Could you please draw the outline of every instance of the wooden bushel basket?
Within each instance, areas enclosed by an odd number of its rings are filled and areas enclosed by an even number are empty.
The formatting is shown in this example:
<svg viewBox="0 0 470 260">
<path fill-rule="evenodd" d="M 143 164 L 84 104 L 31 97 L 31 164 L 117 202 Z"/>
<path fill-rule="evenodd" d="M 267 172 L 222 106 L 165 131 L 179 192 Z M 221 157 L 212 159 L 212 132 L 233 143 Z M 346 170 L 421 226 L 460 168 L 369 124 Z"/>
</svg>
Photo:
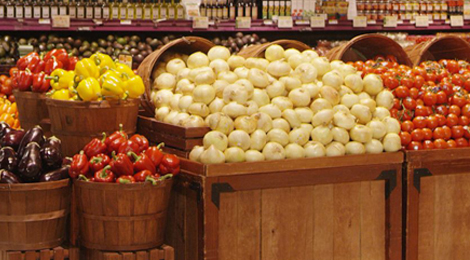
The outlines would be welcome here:
<svg viewBox="0 0 470 260">
<path fill-rule="evenodd" d="M 74 181 L 77 194 L 80 237 L 81 245 L 87 248 L 108 251 L 129 251 L 144 250 L 160 246 L 164 243 L 164 235 L 167 215 L 167 211 L 173 180 L 167 179 L 155 186 L 149 183 L 123 184 L 96 183 L 81 181 Z"/>
<path fill-rule="evenodd" d="M 421 62 L 429 60 L 437 61 L 441 59 L 456 59 L 470 61 L 470 44 L 465 40 L 459 37 L 455 36 L 447 35 L 448 36 L 437 37 L 430 41 L 419 43 L 419 44 L 410 46 L 405 49 L 410 59 L 415 66 L 419 65 Z"/>
<path fill-rule="evenodd" d="M 399 64 L 411 66 L 412 64 L 407 54 L 398 43 L 388 37 L 377 34 L 365 34 L 356 37 L 344 44 L 331 49 L 325 56 L 330 60 L 341 60 L 345 62 L 362 60 L 363 61 L 374 58 L 377 55 L 392 55 L 396 57 Z"/>
<path fill-rule="evenodd" d="M 64 242 L 66 235 L 66 224 L 70 209 L 71 187 L 69 179 L 60 181 L 25 184 L 0 184 L 0 250 L 38 250 L 56 247 L 60 245 Z"/>
<path fill-rule="evenodd" d="M 49 114 L 46 104 L 46 98 L 45 94 L 41 93 L 37 93 L 29 91 L 20 91 L 16 89 L 13 92 L 17 105 L 20 124 L 23 129 L 28 130 L 36 125 L 40 125 L 47 133 L 50 129 Z"/>
<path fill-rule="evenodd" d="M 267 48 L 272 45 L 277 44 L 281 46 L 285 49 L 293 48 L 298 50 L 302 52 L 302 51 L 312 49 L 311 47 L 299 41 L 293 40 L 283 39 L 275 41 L 258 45 L 252 45 L 245 48 L 241 50 L 238 54 L 238 55 L 243 57 L 246 58 L 255 57 L 259 57 L 263 56 L 264 58 L 264 53 Z"/>
<path fill-rule="evenodd" d="M 47 99 L 46 102 L 49 111 L 51 122 L 51 133 L 62 140 L 62 150 L 65 155 L 72 156 L 81 150 L 93 137 L 101 137 L 103 132 L 109 134 L 119 129 L 119 124 L 123 124 L 123 129 L 127 134 L 131 134 L 135 133 L 140 99 L 94 101 L 90 102 L 61 100 Z"/>
</svg>

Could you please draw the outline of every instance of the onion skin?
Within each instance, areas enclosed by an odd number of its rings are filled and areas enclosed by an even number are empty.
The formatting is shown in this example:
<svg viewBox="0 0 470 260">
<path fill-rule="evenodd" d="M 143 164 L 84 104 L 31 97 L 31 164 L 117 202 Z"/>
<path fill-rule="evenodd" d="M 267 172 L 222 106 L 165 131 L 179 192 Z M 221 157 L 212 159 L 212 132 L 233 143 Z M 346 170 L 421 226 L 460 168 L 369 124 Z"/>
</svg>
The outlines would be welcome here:
<svg viewBox="0 0 470 260">
<path fill-rule="evenodd" d="M 207 149 L 211 146 L 213 146 L 217 149 L 221 151 L 225 151 L 227 149 L 228 145 L 228 139 L 226 135 L 218 131 L 210 131 L 204 136 L 203 141 L 204 148 Z"/>
<path fill-rule="evenodd" d="M 303 147 L 295 143 L 289 143 L 285 148 L 285 152 L 287 160 L 288 159 L 300 158 L 304 158 L 305 156 L 305 151 Z"/>
<path fill-rule="evenodd" d="M 248 162 L 264 161 L 265 160 L 265 156 L 259 151 L 255 150 L 249 150 L 245 152 L 245 160 Z"/>
<path fill-rule="evenodd" d="M 215 164 L 224 163 L 225 161 L 225 156 L 223 152 L 217 149 L 213 146 L 211 146 L 201 154 L 199 158 L 200 162 L 204 164 Z"/>
<path fill-rule="evenodd" d="M 268 143 L 267 143 L 262 152 L 265 157 L 265 159 L 269 161 L 272 160 L 280 160 L 285 159 L 285 151 L 282 145 L 279 144 L 275 142 L 270 142 Z"/>
</svg>

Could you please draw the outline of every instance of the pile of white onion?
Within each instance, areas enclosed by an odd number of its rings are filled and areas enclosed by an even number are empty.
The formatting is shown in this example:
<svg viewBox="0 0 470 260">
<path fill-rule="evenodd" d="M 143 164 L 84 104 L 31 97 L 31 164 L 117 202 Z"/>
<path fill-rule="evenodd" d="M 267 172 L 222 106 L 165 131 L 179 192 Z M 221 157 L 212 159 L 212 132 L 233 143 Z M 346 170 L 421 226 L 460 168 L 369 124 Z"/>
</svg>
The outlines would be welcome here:
<svg viewBox="0 0 470 260">
<path fill-rule="evenodd" d="M 168 54 L 157 66 L 152 75 L 154 79 L 153 90 L 151 98 L 156 107 L 156 120 L 185 127 L 196 127 L 209 126 L 212 131 L 206 134 L 203 140 L 203 146 L 197 146 L 190 152 L 190 159 L 207 164 L 229 162 L 259 161 L 309 157 L 338 156 L 349 154 L 377 153 L 398 151 L 401 147 L 399 135 L 400 125 L 398 121 L 390 116 L 389 110 L 393 105 L 393 94 L 384 88 L 380 76 L 371 73 L 362 79 L 353 67 L 340 61 L 329 61 L 312 50 L 300 51 L 293 49 L 284 50 L 280 45 L 271 45 L 265 52 L 265 58 L 245 58 L 231 54 L 227 48 L 220 46 L 213 47 L 207 54 L 197 52 L 190 55 Z"/>
</svg>

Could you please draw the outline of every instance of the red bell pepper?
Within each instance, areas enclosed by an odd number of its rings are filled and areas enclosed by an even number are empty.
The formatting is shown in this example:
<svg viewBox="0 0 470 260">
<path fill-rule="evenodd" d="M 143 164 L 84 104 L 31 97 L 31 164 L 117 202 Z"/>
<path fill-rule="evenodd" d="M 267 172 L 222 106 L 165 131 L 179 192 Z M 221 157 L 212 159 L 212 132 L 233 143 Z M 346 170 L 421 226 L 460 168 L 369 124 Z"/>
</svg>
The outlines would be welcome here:
<svg viewBox="0 0 470 260">
<path fill-rule="evenodd" d="M 113 151 L 112 158 L 113 158 L 109 165 L 111 166 L 111 169 L 117 176 L 134 175 L 133 164 L 132 162 L 126 154 L 120 154 L 116 155 Z"/>
<path fill-rule="evenodd" d="M 161 176 L 157 175 L 151 175 L 147 177 L 145 181 L 148 182 L 153 183 L 151 184 L 156 185 L 160 182 L 166 179 L 172 178 L 173 175 L 172 174 L 168 174 L 164 176 L 159 177 Z"/>
<path fill-rule="evenodd" d="M 12 67 L 9 71 L 9 72 L 10 77 L 14 77 L 12 76 L 18 73 L 17 72 L 20 70 L 16 67 Z"/>
<path fill-rule="evenodd" d="M 133 168 L 135 172 L 139 172 L 144 170 L 148 170 L 153 174 L 157 173 L 156 172 L 156 167 L 155 165 L 149 157 L 143 153 L 139 155 L 133 152 L 129 152 L 127 155 L 132 158 L 133 158 Z"/>
<path fill-rule="evenodd" d="M 123 176 L 119 177 L 116 181 L 116 183 L 124 184 L 135 183 L 136 181 L 133 176 L 129 176 L 131 175 L 127 176 Z"/>
<path fill-rule="evenodd" d="M 163 154 L 161 150 L 159 148 L 165 144 L 162 143 L 157 146 L 153 146 L 148 148 L 144 153 L 150 158 L 155 165 L 155 166 L 159 166 L 162 160 L 163 156 Z"/>
<path fill-rule="evenodd" d="M 94 177 L 96 182 L 109 183 L 114 183 L 115 179 L 115 175 L 114 174 L 110 169 L 111 168 L 109 165 L 95 173 Z"/>
<path fill-rule="evenodd" d="M 79 61 L 78 57 L 72 56 L 73 57 L 69 57 L 69 61 L 68 65 L 66 69 L 69 70 L 75 70 L 75 66 L 78 61 Z"/>
<path fill-rule="evenodd" d="M 93 177 L 89 178 L 83 175 L 79 175 L 77 179 L 80 180 L 88 182 L 94 182 L 95 180 L 95 178 Z"/>
<path fill-rule="evenodd" d="M 28 70 L 22 70 L 24 71 L 19 71 L 18 74 L 17 78 L 18 88 L 21 91 L 26 91 L 30 89 L 33 82 L 33 74 Z"/>
<path fill-rule="evenodd" d="M 105 154 L 102 153 L 92 156 L 89 162 L 90 169 L 92 172 L 96 172 L 102 169 L 108 165 L 109 165 L 110 161 L 111 161 L 110 157 Z"/>
<path fill-rule="evenodd" d="M 50 58 L 52 59 L 46 60 L 45 66 L 45 70 L 44 68 L 45 73 L 49 75 L 56 69 L 63 68 L 63 65 L 61 61 L 57 60 L 58 59 L 54 57 Z"/>
<path fill-rule="evenodd" d="M 64 67 L 62 68 L 67 68 L 69 64 L 69 55 L 65 49 L 54 49 L 50 51 L 44 56 L 44 59 L 46 62 L 51 59 L 55 58 L 56 59 L 62 63 Z"/>
<path fill-rule="evenodd" d="M 32 55 L 30 59 L 28 65 L 27 63 L 26 69 L 28 69 L 32 72 L 35 73 L 36 69 L 38 69 L 39 64 L 41 60 L 42 59 L 38 56 L 40 55 Z"/>
<path fill-rule="evenodd" d="M 140 149 L 138 144 L 133 141 L 129 140 L 125 141 L 127 142 L 122 143 L 118 150 L 118 153 L 121 153 L 128 154 L 128 152 L 140 153 L 139 152 Z"/>
<path fill-rule="evenodd" d="M 34 73 L 39 73 L 44 71 L 45 69 L 45 62 L 44 60 L 40 60 L 38 63 L 38 64 L 34 70 L 30 70 Z"/>
<path fill-rule="evenodd" d="M 69 170 L 69 174 L 71 178 L 76 178 L 80 175 L 85 175 L 83 176 L 89 177 L 89 164 L 87 156 L 85 155 L 83 151 L 82 151 L 78 154 L 74 155 L 72 161 L 71 166 Z"/>
<path fill-rule="evenodd" d="M 148 139 L 144 136 L 139 134 L 134 134 L 129 140 L 133 141 L 134 143 L 138 144 L 140 150 L 135 153 L 140 153 L 148 149 L 149 147 L 149 143 Z"/>
<path fill-rule="evenodd" d="M 172 154 L 165 154 L 159 166 L 160 173 L 163 175 L 167 174 L 171 174 L 175 175 L 179 173 L 180 169 L 180 161 L 178 157 Z"/>
<path fill-rule="evenodd" d="M 133 175 L 135 176 L 133 176 L 136 182 L 145 182 L 147 177 L 153 175 L 151 171 L 147 170 L 144 170 L 139 172 L 135 174 Z"/>
<path fill-rule="evenodd" d="M 12 89 L 18 89 L 18 71 L 17 71 L 11 76 L 10 80 L 11 78 L 11 83 Z"/>
<path fill-rule="evenodd" d="M 35 60 L 39 58 L 39 57 L 38 53 L 34 52 L 32 52 L 24 56 L 18 60 L 16 66 L 17 64 L 18 70 L 25 70 L 29 64 L 30 64 L 32 60 Z"/>
<path fill-rule="evenodd" d="M 50 80 L 45 78 L 47 75 L 43 72 L 39 72 L 41 73 L 33 74 L 32 91 L 35 92 L 43 93 L 48 91 L 50 87 Z"/>
<path fill-rule="evenodd" d="M 106 138 L 106 134 L 104 133 L 103 132 L 103 137 L 101 140 L 97 138 L 93 138 L 87 145 L 85 145 L 84 149 L 83 149 L 86 155 L 90 158 L 94 156 L 99 154 L 106 153 L 107 149 L 107 148 L 104 142 Z"/>
<path fill-rule="evenodd" d="M 121 130 L 116 131 L 110 135 L 105 139 L 105 145 L 107 146 L 108 152 L 108 153 L 117 152 L 122 144 L 126 142 L 128 139 L 128 135 L 121 129 L 123 128 L 122 124 L 119 125 L 120 129 Z"/>
</svg>

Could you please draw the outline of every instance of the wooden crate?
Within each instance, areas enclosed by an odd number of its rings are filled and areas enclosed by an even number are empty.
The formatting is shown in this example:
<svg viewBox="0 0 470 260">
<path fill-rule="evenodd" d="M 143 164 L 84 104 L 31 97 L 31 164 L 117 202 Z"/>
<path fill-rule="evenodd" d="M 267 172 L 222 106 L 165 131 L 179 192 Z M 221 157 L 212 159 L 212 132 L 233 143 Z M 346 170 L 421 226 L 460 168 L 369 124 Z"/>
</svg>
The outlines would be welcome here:
<svg viewBox="0 0 470 260">
<path fill-rule="evenodd" d="M 384 154 L 288 160 L 232 164 L 203 165 L 182 159 L 182 173 L 175 178 L 176 184 L 173 191 L 167 225 L 166 242 L 175 248 L 175 259 L 180 260 L 239 260 L 243 259 L 266 260 L 339 259 L 402 260 L 402 173 L 403 153 Z"/>
<path fill-rule="evenodd" d="M 406 240 L 407 260 L 446 260 L 469 259 L 470 241 L 469 237 L 470 229 L 470 148 L 465 148 L 456 149 L 406 152 L 406 171 L 407 199 L 406 216 L 407 236 Z"/>
<path fill-rule="evenodd" d="M 186 128 L 157 121 L 157 120 L 151 117 L 143 115 L 139 115 L 137 125 L 137 132 L 147 137 L 151 143 L 155 144 L 164 143 L 165 145 L 163 149 L 165 152 L 172 153 L 184 158 L 188 158 L 189 153 L 194 146 L 198 145 L 202 145 L 202 141 L 205 134 L 211 130 L 208 127 Z"/>
<path fill-rule="evenodd" d="M 144 251 L 119 252 L 109 252 L 97 250 L 83 249 L 81 250 L 82 254 L 81 256 L 81 260 L 174 260 L 174 250 L 171 246 L 164 245 L 163 247 Z"/>
<path fill-rule="evenodd" d="M 79 260 L 79 248 L 69 248 L 57 247 L 52 249 L 47 249 L 35 251 L 0 251 L 0 260 Z"/>
</svg>

